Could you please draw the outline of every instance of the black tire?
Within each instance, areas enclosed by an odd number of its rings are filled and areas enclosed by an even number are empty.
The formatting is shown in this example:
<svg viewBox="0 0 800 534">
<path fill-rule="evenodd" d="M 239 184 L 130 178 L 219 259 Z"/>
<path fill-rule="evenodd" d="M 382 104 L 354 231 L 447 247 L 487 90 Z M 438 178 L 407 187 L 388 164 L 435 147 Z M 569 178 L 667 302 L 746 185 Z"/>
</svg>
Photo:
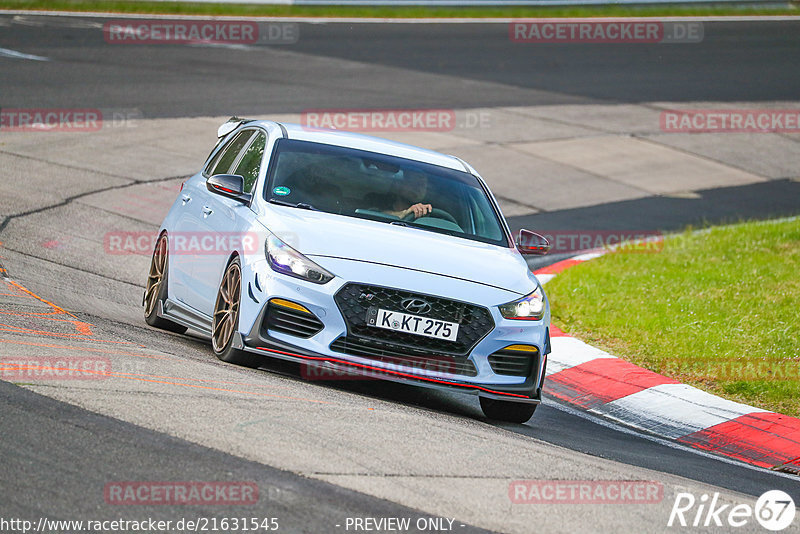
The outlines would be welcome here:
<svg viewBox="0 0 800 534">
<path fill-rule="evenodd" d="M 187 331 L 187 327 L 158 316 L 159 302 L 166 300 L 168 293 L 168 255 L 169 247 L 167 234 L 165 233 L 159 237 L 154 250 L 143 299 L 145 308 L 144 313 L 147 324 L 156 328 L 182 334 Z"/>
<path fill-rule="evenodd" d="M 487 418 L 494 420 L 521 424 L 527 422 L 533 415 L 538 404 L 522 403 L 508 401 L 504 401 L 480 397 L 479 399 L 482 410 Z"/>
<path fill-rule="evenodd" d="M 237 331 L 239 323 L 239 308 L 241 300 L 241 264 L 237 255 L 227 266 L 220 285 L 215 302 L 212 320 L 212 349 L 219 360 L 229 363 L 252 368 L 258 368 L 263 358 L 232 347 L 235 332 Z"/>
</svg>

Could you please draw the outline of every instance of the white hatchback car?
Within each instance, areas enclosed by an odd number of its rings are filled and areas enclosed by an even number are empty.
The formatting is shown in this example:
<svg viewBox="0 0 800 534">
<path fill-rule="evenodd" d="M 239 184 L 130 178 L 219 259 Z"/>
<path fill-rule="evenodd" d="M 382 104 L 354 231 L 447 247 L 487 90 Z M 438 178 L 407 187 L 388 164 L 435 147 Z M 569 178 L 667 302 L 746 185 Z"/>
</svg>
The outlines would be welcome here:
<svg viewBox="0 0 800 534">
<path fill-rule="evenodd" d="M 143 300 L 148 324 L 183 333 L 188 327 L 210 334 L 214 353 L 224 361 L 256 368 L 267 357 L 291 360 L 313 368 L 478 394 L 483 412 L 491 419 L 527 422 L 540 402 L 549 342 L 549 307 L 544 291 L 520 254 L 546 254 L 550 244 L 540 235 L 522 229 L 515 240 L 487 186 L 474 169 L 456 157 L 358 134 L 307 129 L 301 126 L 233 118 L 219 128 L 219 140 L 200 173 L 187 180 L 160 229 Z"/>
</svg>

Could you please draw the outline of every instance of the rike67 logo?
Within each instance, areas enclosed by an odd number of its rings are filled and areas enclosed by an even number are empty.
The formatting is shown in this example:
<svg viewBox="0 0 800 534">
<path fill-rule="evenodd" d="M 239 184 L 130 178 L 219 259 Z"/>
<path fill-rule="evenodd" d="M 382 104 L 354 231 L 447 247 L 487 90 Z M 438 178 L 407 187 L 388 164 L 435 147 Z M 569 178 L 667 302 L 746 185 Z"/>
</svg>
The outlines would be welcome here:
<svg viewBox="0 0 800 534">
<path fill-rule="evenodd" d="M 751 524 L 753 517 L 763 528 L 774 532 L 781 531 L 792 525 L 796 512 L 795 504 L 791 496 L 780 490 L 770 490 L 761 495 L 753 508 L 748 504 L 719 504 L 719 493 L 715 493 L 711 496 L 704 494 L 698 499 L 691 493 L 682 492 L 677 494 L 667 523 L 667 527 L 741 527 Z"/>
</svg>

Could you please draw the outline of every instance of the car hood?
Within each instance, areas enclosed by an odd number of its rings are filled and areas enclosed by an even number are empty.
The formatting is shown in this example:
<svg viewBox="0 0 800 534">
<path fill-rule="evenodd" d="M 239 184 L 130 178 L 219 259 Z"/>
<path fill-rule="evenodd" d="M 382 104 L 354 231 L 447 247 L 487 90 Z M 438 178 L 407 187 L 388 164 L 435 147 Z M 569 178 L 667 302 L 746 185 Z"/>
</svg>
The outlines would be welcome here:
<svg viewBox="0 0 800 534">
<path fill-rule="evenodd" d="M 388 265 L 460 279 L 506 290 L 524 295 L 534 290 L 536 282 L 525 261 L 515 249 L 498 246 L 413 228 L 351 217 L 281 206 L 270 206 L 271 210 L 262 220 L 269 229 L 285 242 L 324 267 L 326 257 Z"/>
</svg>

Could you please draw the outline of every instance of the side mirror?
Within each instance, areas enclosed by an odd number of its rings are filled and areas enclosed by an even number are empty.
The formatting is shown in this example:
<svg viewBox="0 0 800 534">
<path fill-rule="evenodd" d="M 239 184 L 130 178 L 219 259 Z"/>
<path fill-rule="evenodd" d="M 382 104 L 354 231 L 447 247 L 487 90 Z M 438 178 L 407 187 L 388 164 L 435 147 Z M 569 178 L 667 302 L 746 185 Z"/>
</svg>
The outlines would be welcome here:
<svg viewBox="0 0 800 534">
<path fill-rule="evenodd" d="M 544 255 L 548 253 L 551 247 L 551 244 L 547 238 L 537 233 L 525 229 L 521 229 L 518 234 L 515 241 L 516 246 L 520 253 L 524 255 Z"/>
<path fill-rule="evenodd" d="M 206 181 L 207 189 L 212 192 L 237 200 L 243 203 L 250 203 L 252 195 L 244 192 L 244 181 L 243 176 L 227 174 L 220 174 L 209 177 Z"/>
</svg>

